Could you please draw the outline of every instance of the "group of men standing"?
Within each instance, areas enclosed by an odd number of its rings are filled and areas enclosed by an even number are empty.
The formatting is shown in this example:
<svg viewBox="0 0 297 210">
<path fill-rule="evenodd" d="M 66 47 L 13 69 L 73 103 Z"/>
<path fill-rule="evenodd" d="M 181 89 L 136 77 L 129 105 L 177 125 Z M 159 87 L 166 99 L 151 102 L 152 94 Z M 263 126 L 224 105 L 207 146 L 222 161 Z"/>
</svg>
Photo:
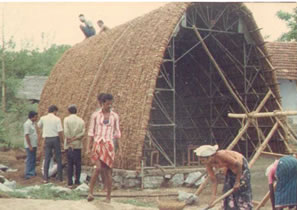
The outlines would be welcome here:
<svg viewBox="0 0 297 210">
<path fill-rule="evenodd" d="M 77 106 L 73 104 L 68 106 L 69 115 L 64 118 L 63 127 L 61 119 L 57 116 L 58 108 L 56 105 L 51 105 L 48 109 L 48 114 L 41 117 L 37 124 L 42 131 L 42 137 L 44 141 L 44 168 L 43 177 L 45 183 L 49 182 L 49 165 L 54 152 L 56 161 L 58 166 L 57 173 L 57 180 L 62 182 L 63 180 L 61 145 L 64 141 L 64 146 L 67 156 L 67 164 L 68 186 L 76 185 L 80 184 L 81 162 L 81 155 L 83 144 L 83 138 L 85 134 L 85 121 L 77 115 Z M 112 183 L 112 169 L 115 153 L 114 148 L 115 140 L 119 139 L 121 135 L 119 125 L 119 116 L 111 110 L 113 102 L 113 96 L 110 94 L 101 94 L 97 97 L 99 106 L 97 110 L 92 114 L 88 131 L 88 139 L 86 153 L 95 167 L 91 179 L 88 201 L 93 200 L 93 188 L 100 173 L 107 193 L 106 201 L 110 202 L 110 198 Z M 36 123 L 38 119 L 38 114 L 32 110 L 28 115 L 28 119 L 24 124 L 25 146 L 27 155 L 25 175 L 26 180 L 36 175 L 35 167 L 36 163 L 36 156 L 38 137 L 36 130 Z M 73 176 L 75 166 L 75 180 L 73 184 Z"/>
</svg>

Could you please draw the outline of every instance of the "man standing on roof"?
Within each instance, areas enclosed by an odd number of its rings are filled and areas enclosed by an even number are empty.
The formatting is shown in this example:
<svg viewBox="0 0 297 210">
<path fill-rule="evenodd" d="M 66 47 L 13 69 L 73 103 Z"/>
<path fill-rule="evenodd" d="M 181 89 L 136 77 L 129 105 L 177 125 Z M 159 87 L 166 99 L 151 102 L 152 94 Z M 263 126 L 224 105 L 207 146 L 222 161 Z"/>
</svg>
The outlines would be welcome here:
<svg viewBox="0 0 297 210">
<path fill-rule="evenodd" d="M 89 156 L 91 160 L 94 165 L 94 170 L 91 178 L 90 185 L 89 194 L 87 200 L 90 201 L 94 200 L 93 192 L 96 181 L 100 173 L 104 173 L 105 175 L 104 185 L 106 186 L 107 194 L 106 198 L 106 202 L 110 202 L 111 198 L 112 178 L 112 168 L 115 154 L 114 149 L 113 138 L 119 139 L 121 135 L 119 124 L 119 115 L 111 110 L 113 101 L 113 96 L 110 94 L 104 94 L 101 99 L 98 96 L 98 102 L 102 101 L 102 106 L 99 110 L 92 114 L 90 124 L 88 131 L 88 143 L 86 152 Z"/>
<path fill-rule="evenodd" d="M 88 38 L 96 34 L 95 28 L 94 27 L 92 23 L 91 22 L 91 21 L 86 20 L 85 16 L 82 14 L 80 14 L 79 17 L 80 20 L 83 24 L 80 25 L 80 28 L 84 34 L 86 38 Z"/>
<path fill-rule="evenodd" d="M 103 21 L 102 20 L 98 20 L 97 23 L 97 24 L 99 27 L 99 33 L 105 32 L 110 29 L 106 26 L 105 25 Z"/>
</svg>

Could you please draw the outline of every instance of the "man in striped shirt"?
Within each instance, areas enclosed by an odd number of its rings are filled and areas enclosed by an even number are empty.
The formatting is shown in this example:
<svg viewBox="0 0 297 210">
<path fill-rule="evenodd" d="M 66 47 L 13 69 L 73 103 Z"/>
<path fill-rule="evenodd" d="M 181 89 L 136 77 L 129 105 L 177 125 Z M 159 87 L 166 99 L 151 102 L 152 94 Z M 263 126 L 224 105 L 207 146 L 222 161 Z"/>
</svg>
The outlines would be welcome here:
<svg viewBox="0 0 297 210">
<path fill-rule="evenodd" d="M 119 139 L 121 135 L 119 124 L 119 115 L 111 110 L 113 102 L 113 96 L 110 94 L 104 94 L 102 98 L 102 108 L 92 114 L 88 132 L 89 140 L 88 138 L 87 152 L 91 160 L 94 165 L 95 170 L 93 172 L 90 183 L 89 195 L 88 196 L 88 201 L 92 201 L 94 199 L 93 194 L 94 186 L 100 173 L 106 174 L 104 184 L 107 188 L 107 192 L 106 201 L 110 202 L 110 197 L 112 185 L 112 168 L 115 154 L 114 149 L 113 139 Z"/>
</svg>

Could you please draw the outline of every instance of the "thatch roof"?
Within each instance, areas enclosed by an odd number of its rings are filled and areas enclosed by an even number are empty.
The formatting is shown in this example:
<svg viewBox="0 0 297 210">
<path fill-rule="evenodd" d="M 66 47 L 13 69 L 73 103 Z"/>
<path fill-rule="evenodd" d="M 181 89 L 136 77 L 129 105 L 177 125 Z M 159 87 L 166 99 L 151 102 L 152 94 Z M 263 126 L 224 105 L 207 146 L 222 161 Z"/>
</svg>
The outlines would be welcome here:
<svg viewBox="0 0 297 210">
<path fill-rule="evenodd" d="M 49 78 L 45 76 L 25 76 L 17 93 L 17 97 L 20 98 L 30 100 L 34 100 L 39 101 L 40 99 L 41 94 L 46 81 Z"/>
<path fill-rule="evenodd" d="M 268 42 L 266 45 L 268 52 L 271 57 L 272 62 L 274 67 L 276 71 L 276 74 L 278 79 L 297 80 L 297 43 L 295 42 Z"/>
<path fill-rule="evenodd" d="M 79 110 L 78 114 L 88 123 L 92 112 L 96 109 L 97 105 L 96 95 L 101 92 L 108 92 L 114 94 L 114 110 L 119 113 L 122 136 L 120 144 L 120 151 L 117 155 L 115 166 L 120 168 L 133 169 L 138 167 L 142 158 L 144 141 L 149 122 L 156 83 L 167 47 L 174 30 L 185 11 L 191 7 L 199 7 L 200 3 L 170 3 L 162 7 L 127 23 L 114 28 L 102 34 L 96 35 L 76 45 L 67 51 L 53 69 L 42 94 L 39 109 L 39 114 L 45 114 L 49 105 L 56 104 L 59 108 L 58 115 L 62 118 L 67 115 L 67 106 L 74 103 L 78 105 Z M 229 3 L 237 14 L 242 16 L 247 25 L 249 30 L 256 30 L 251 35 L 255 43 L 267 54 L 266 50 L 263 45 L 263 38 L 257 30 L 257 26 L 249 10 L 241 3 Z M 265 76 L 267 83 L 279 99 L 279 93 L 274 72 L 268 70 Z M 267 90 L 267 86 L 261 82 L 254 82 L 253 85 L 259 85 L 259 89 Z M 249 103 L 254 107 L 256 98 Z M 238 81 L 236 85 L 242 85 L 242 81 Z M 189 68 L 196 65 L 190 64 Z M 226 122 L 231 121 L 226 118 Z"/>
</svg>

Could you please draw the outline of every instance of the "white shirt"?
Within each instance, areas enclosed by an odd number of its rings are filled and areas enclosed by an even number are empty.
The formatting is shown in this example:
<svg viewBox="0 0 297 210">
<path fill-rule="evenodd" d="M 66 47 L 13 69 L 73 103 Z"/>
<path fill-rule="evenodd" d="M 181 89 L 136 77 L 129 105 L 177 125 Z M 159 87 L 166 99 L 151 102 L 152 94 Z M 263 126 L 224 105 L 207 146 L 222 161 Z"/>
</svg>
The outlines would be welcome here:
<svg viewBox="0 0 297 210">
<path fill-rule="evenodd" d="M 55 137 L 59 136 L 59 132 L 63 131 L 61 120 L 61 119 L 52 113 L 48 113 L 47 115 L 41 117 L 37 125 L 38 125 L 39 128 L 42 128 L 42 136 L 43 138 L 48 137 Z"/>
<path fill-rule="evenodd" d="M 66 141 L 64 141 L 64 148 L 67 149 L 69 145 L 70 146 L 74 149 L 81 149 L 82 147 L 82 139 L 85 133 L 85 123 L 82 118 L 78 117 L 76 114 L 72 114 L 64 118 L 64 132 L 65 138 L 70 138 L 74 137 L 78 139 L 74 141 L 69 144 L 68 145 Z"/>
<path fill-rule="evenodd" d="M 37 147 L 37 138 L 38 140 L 35 124 L 29 119 L 27 119 L 23 126 L 24 128 L 24 136 L 29 135 L 30 142 L 32 147 Z M 24 137 L 24 146 L 25 148 L 29 148 L 28 143 L 27 145 L 26 137 Z"/>
</svg>

